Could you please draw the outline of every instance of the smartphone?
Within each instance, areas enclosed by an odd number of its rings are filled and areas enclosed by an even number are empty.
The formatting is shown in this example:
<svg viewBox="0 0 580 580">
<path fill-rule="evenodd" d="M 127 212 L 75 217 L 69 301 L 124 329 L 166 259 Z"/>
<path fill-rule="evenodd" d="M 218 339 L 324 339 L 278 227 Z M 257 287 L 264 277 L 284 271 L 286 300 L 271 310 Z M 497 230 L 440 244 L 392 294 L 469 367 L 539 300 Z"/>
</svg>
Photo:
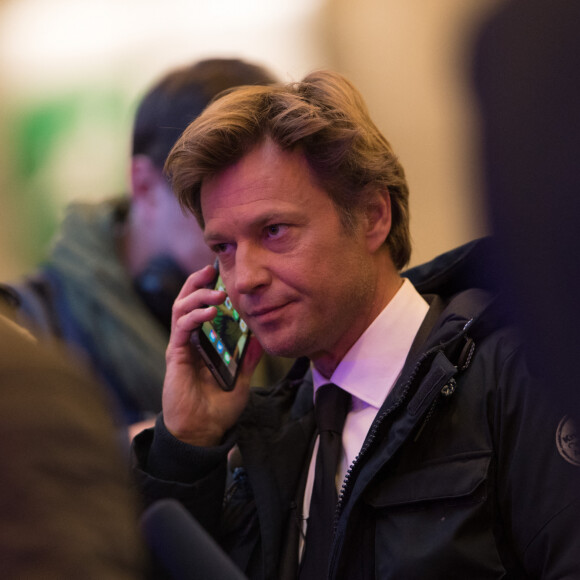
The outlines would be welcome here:
<svg viewBox="0 0 580 580">
<path fill-rule="evenodd" d="M 213 320 L 204 323 L 192 333 L 191 342 L 198 351 L 220 386 L 225 391 L 233 390 L 244 355 L 248 345 L 250 332 L 246 324 L 235 309 L 229 297 L 226 297 L 225 302 L 217 306 L 217 313 Z M 210 287 L 213 289 L 226 291 L 219 272 Z"/>
</svg>

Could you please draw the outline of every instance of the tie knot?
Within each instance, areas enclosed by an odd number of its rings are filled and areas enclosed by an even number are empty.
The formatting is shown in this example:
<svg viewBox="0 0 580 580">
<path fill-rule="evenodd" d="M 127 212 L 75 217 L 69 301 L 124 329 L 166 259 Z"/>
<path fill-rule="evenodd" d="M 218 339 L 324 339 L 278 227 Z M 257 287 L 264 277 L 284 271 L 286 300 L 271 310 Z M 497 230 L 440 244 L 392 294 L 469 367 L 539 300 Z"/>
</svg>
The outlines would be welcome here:
<svg viewBox="0 0 580 580">
<path fill-rule="evenodd" d="M 330 431 L 341 434 L 348 410 L 351 398 L 350 394 L 332 383 L 323 385 L 317 389 L 315 403 L 315 411 L 317 424 L 319 432 Z"/>
</svg>

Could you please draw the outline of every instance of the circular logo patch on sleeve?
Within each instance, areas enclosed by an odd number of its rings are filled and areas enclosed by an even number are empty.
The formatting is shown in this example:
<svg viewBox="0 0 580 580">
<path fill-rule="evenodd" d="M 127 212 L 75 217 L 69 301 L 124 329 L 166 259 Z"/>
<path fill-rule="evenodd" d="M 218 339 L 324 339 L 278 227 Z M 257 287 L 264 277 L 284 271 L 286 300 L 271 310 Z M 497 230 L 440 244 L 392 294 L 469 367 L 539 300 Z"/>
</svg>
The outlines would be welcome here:
<svg viewBox="0 0 580 580">
<path fill-rule="evenodd" d="M 576 466 L 580 466 L 580 434 L 574 421 L 570 416 L 564 416 L 558 426 L 556 434 L 556 442 L 559 453 L 568 462 Z"/>
</svg>

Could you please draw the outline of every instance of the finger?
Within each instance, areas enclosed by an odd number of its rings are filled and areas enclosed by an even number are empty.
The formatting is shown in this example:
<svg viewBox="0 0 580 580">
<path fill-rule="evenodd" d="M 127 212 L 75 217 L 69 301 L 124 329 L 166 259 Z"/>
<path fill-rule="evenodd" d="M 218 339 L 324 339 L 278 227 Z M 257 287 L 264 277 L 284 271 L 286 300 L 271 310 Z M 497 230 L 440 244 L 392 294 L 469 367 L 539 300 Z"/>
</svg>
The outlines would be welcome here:
<svg viewBox="0 0 580 580">
<path fill-rule="evenodd" d="M 188 341 L 190 333 L 204 322 L 212 319 L 216 314 L 214 306 L 223 302 L 226 296 L 224 292 L 211 289 L 207 287 L 215 278 L 216 270 L 211 266 L 207 266 L 188 277 L 173 305 L 172 314 L 172 334 L 169 341 L 174 344 L 183 345 Z"/>
<path fill-rule="evenodd" d="M 216 275 L 216 270 L 212 265 L 208 265 L 203 268 L 189 275 L 182 287 L 180 292 L 177 297 L 178 299 L 186 296 L 198 289 L 206 287 L 213 281 Z"/>
<path fill-rule="evenodd" d="M 188 276 L 173 304 L 172 317 L 172 325 L 176 317 L 181 316 L 184 312 L 195 309 L 201 305 L 213 304 L 218 302 L 211 302 L 211 297 L 209 302 L 201 302 L 197 303 L 193 297 L 197 291 L 210 288 L 211 283 L 215 279 L 216 271 L 213 266 L 209 265 Z M 203 300 L 203 295 L 201 295 L 199 300 Z"/>
<path fill-rule="evenodd" d="M 210 307 L 198 308 L 188 312 L 176 318 L 172 327 L 169 343 L 173 347 L 188 344 L 190 340 L 191 333 L 195 331 L 205 322 L 213 319 L 217 312 L 215 306 L 208 306 Z"/>
<path fill-rule="evenodd" d="M 194 310 L 207 308 L 209 306 L 215 306 L 224 302 L 226 295 L 225 291 L 202 288 L 196 290 L 190 294 L 177 299 L 174 303 L 173 308 L 173 317 L 176 318 L 180 317 Z"/>
</svg>

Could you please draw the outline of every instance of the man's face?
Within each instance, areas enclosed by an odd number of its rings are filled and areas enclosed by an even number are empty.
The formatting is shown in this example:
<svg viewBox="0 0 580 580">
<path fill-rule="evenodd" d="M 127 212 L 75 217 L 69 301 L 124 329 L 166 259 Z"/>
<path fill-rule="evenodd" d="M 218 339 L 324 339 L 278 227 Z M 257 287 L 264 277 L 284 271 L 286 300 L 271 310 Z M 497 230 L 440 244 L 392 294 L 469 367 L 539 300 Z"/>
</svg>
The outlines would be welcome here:
<svg viewBox="0 0 580 580">
<path fill-rule="evenodd" d="M 184 213 L 169 186 L 163 178 L 159 185 L 164 191 L 159 192 L 153 229 L 147 234 L 154 246 L 155 255 L 167 255 L 172 257 L 187 274 L 194 272 L 213 262 L 214 256 L 204 242 L 203 232 L 194 216 L 188 212 Z"/>
<path fill-rule="evenodd" d="M 374 268 L 364 232 L 358 226 L 353 233 L 344 230 L 335 206 L 325 191 L 313 179 L 302 153 L 282 151 L 268 139 L 245 156 L 236 164 L 203 183 L 201 191 L 202 209 L 205 221 L 205 240 L 218 255 L 222 276 L 231 299 L 266 351 L 274 354 L 291 357 L 306 355 L 315 360 L 320 357 L 341 358 L 369 324 L 371 304 L 376 284 Z"/>
</svg>

